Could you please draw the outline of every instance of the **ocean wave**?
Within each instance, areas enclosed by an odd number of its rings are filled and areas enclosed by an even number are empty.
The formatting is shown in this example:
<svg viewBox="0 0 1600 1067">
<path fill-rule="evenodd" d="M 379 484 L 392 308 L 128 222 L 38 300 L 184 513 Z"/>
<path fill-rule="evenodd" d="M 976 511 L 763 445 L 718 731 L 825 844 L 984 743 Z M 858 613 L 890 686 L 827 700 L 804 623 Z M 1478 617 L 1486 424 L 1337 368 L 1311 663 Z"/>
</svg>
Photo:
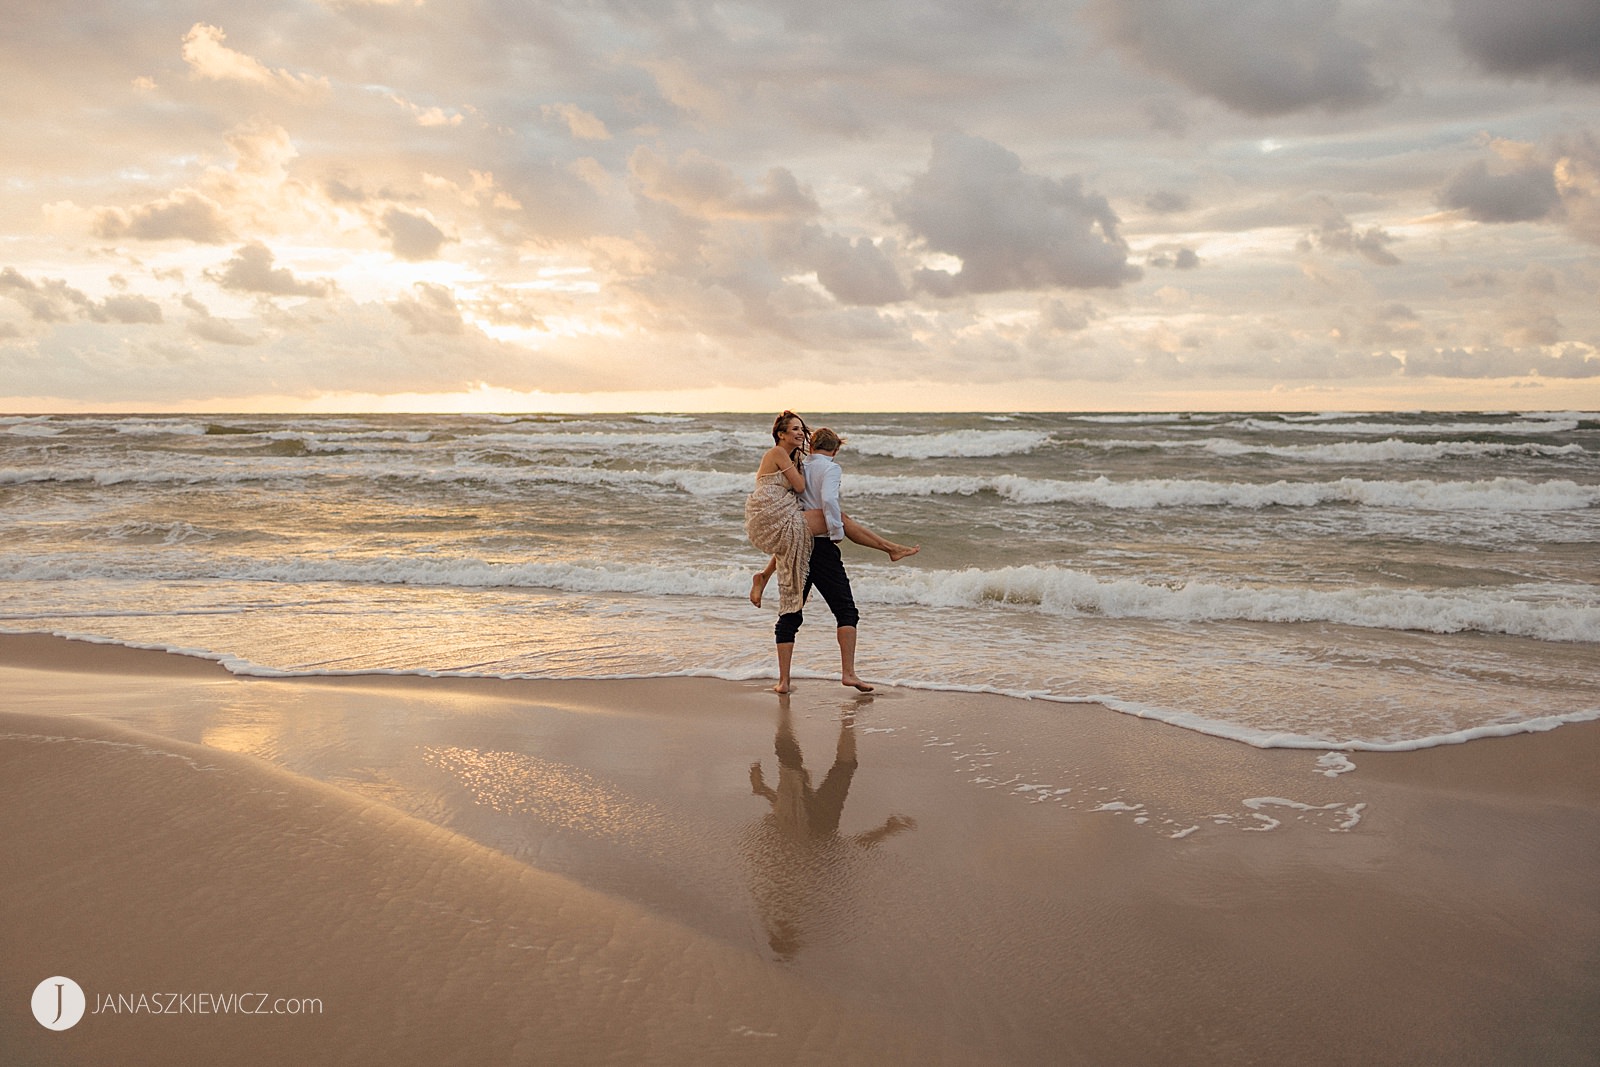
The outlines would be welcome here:
<svg viewBox="0 0 1600 1067">
<path fill-rule="evenodd" d="M 1077 446 L 1108 451 L 1130 450 L 1199 451 L 1224 457 L 1262 455 L 1313 462 L 1345 464 L 1434 461 L 1451 458 L 1523 455 L 1543 457 L 1582 456 L 1588 451 L 1580 444 L 1552 445 L 1547 444 L 1462 441 L 1454 442 L 1413 442 L 1391 437 L 1385 440 L 1306 445 L 1273 445 L 1223 438 L 1153 441 L 1130 439 L 1078 439 L 1070 443 Z"/>
<path fill-rule="evenodd" d="M 1195 421 L 1205 422 L 1214 420 L 1217 416 L 1204 414 L 1194 415 L 1186 413 L 1153 413 L 1141 414 L 1128 413 L 1099 415 L 1081 414 L 1069 416 L 1072 421 L 1106 425 L 1137 424 L 1155 425 Z"/>
<path fill-rule="evenodd" d="M 891 435 L 863 434 L 849 436 L 849 450 L 865 455 L 913 459 L 995 457 L 1030 453 L 1051 439 L 1049 432 L 1026 430 L 959 430 L 950 432 Z"/>
<path fill-rule="evenodd" d="M 858 601 L 885 605 L 1032 611 L 1048 615 L 1193 623 L 1323 623 L 1382 630 L 1494 634 L 1557 642 L 1600 643 L 1600 587 L 1524 586 L 1438 590 L 1371 587 L 1334 589 L 1274 586 L 1232 586 L 1202 580 L 1171 586 L 1128 579 L 1103 580 L 1077 569 L 1029 565 L 986 570 L 862 569 L 852 580 Z M 504 588 L 546 589 L 565 593 L 740 598 L 748 591 L 749 573 L 746 568 L 715 565 L 668 567 L 626 563 L 602 565 L 571 562 L 498 563 L 474 558 L 394 556 L 353 559 L 314 558 L 274 561 L 254 559 L 164 560 L 147 574 L 103 574 L 104 565 L 74 558 L 37 557 L 17 560 L 7 567 L 14 582 L 126 577 L 146 581 L 219 580 L 289 584 L 338 583 L 477 589 Z"/>
<path fill-rule="evenodd" d="M 1183 508 L 1307 508 L 1331 505 L 1434 511 L 1538 512 L 1586 509 L 1600 503 L 1600 487 L 1564 479 L 1540 481 L 1504 477 L 1479 481 L 1337 479 L 1329 481 L 1222 482 L 1206 480 L 1156 479 L 1063 481 L 1012 475 L 881 476 L 847 474 L 846 493 L 858 497 L 917 497 L 993 495 L 1021 505 L 1063 504 L 1124 510 Z M 492 486 L 508 490 L 538 484 L 661 489 L 708 497 L 746 493 L 753 483 L 750 473 L 685 468 L 647 470 L 576 466 L 505 466 L 467 457 L 453 466 L 415 468 L 367 462 L 360 456 L 332 466 L 317 466 L 297 457 L 256 458 L 249 466 L 172 456 L 166 468 L 121 466 L 94 470 L 54 467 L 0 468 L 0 486 L 30 483 L 159 484 L 196 485 L 302 482 L 309 477 L 345 476 L 437 485 Z"/>
<path fill-rule="evenodd" d="M 1342 422 L 1338 421 L 1294 422 L 1275 419 L 1250 418 L 1238 422 L 1238 427 L 1253 431 L 1289 431 L 1331 434 L 1378 435 L 1410 434 L 1415 435 L 1474 435 L 1491 434 L 1514 435 L 1545 435 L 1569 432 L 1578 428 L 1581 422 L 1576 418 L 1540 419 L 1534 421 L 1405 423 L 1385 422 Z"/>
<path fill-rule="evenodd" d="M 1565 586 L 1560 603 L 1540 600 L 1544 588 L 1523 591 L 1528 599 L 1516 599 L 1514 590 L 1408 590 L 1387 588 L 1319 589 L 1226 586 L 1207 582 L 1193 582 L 1174 587 L 1126 579 L 1103 581 L 1079 570 L 1023 565 L 988 571 L 909 571 L 891 581 L 879 578 L 862 584 L 862 599 L 946 607 L 972 607 L 987 604 L 1013 605 L 1050 614 L 1186 622 L 1328 623 L 1366 628 L 1439 633 L 1478 632 L 1565 642 L 1600 643 L 1600 603 L 1578 604 L 1579 590 Z"/>
<path fill-rule="evenodd" d="M 718 430 L 696 431 L 671 431 L 650 429 L 629 432 L 606 431 L 521 433 L 500 431 L 461 435 L 459 443 L 470 446 L 491 446 L 532 452 L 573 451 L 610 453 L 622 455 L 668 451 L 711 452 L 732 448 L 750 450 L 753 461 L 771 441 L 765 434 L 740 434 Z"/>
<path fill-rule="evenodd" d="M 362 430 L 332 431 L 282 430 L 263 433 L 264 439 L 275 441 L 299 441 L 314 451 L 334 451 L 347 449 L 352 445 L 378 444 L 384 446 L 406 444 L 422 444 L 434 439 L 435 433 L 427 430 Z"/>
<path fill-rule="evenodd" d="M 109 540 L 136 543 L 157 543 L 167 545 L 175 545 L 195 541 L 209 541 L 216 538 L 216 532 L 202 529 L 184 521 L 165 522 L 140 521 L 136 520 L 117 523 L 100 531 L 98 536 Z"/>
<path fill-rule="evenodd" d="M 930 478 L 851 476 L 846 486 L 851 495 L 892 496 L 973 495 L 988 491 L 1015 503 L 1036 505 L 1058 503 L 1121 509 L 1152 509 L 1194 507 L 1226 507 L 1256 509 L 1271 507 L 1312 507 L 1335 504 L 1428 510 L 1544 511 L 1585 509 L 1600 502 L 1600 486 L 1581 485 L 1567 480 L 1535 482 L 1510 477 L 1471 482 L 1416 480 L 1398 482 L 1348 478 L 1324 482 L 1294 482 L 1250 483 L 1160 479 L 1113 481 L 1103 476 L 1092 481 L 1070 482 L 1003 475 L 996 477 L 935 476 Z"/>
</svg>

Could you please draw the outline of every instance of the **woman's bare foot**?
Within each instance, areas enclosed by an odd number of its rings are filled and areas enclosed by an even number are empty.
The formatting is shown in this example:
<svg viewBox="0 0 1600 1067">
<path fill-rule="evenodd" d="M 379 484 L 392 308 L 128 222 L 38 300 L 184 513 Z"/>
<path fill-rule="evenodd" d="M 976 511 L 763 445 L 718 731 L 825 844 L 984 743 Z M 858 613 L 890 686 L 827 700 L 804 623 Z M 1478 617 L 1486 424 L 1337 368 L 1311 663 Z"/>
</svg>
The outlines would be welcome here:
<svg viewBox="0 0 1600 1067">
<path fill-rule="evenodd" d="M 874 687 L 868 684 L 863 682 L 857 677 L 853 675 L 850 675 L 841 677 L 841 681 L 844 686 L 852 687 L 861 692 L 866 693 L 874 691 Z"/>
<path fill-rule="evenodd" d="M 792 693 L 793 689 L 792 685 L 787 685 L 783 683 L 779 683 L 771 688 L 771 691 L 781 695 L 787 695 Z"/>
<path fill-rule="evenodd" d="M 759 572 L 753 575 L 749 598 L 753 605 L 759 608 L 762 603 L 763 592 L 769 578 L 767 572 Z"/>
<path fill-rule="evenodd" d="M 891 562 L 896 562 L 908 556 L 916 554 L 920 551 L 920 546 L 913 546 L 909 547 L 901 545 L 894 545 L 887 550 Z"/>
</svg>

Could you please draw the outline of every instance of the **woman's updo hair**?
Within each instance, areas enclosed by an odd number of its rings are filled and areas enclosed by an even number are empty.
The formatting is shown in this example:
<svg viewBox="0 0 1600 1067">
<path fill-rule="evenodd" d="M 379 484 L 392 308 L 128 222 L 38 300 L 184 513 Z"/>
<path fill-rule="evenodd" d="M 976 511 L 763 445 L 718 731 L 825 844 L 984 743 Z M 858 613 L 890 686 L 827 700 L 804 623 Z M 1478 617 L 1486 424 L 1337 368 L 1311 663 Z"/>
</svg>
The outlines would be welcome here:
<svg viewBox="0 0 1600 1067">
<path fill-rule="evenodd" d="M 810 437 L 810 431 L 805 422 L 799 415 L 789 410 L 785 410 L 776 417 L 772 430 L 772 436 L 775 444 L 779 443 L 780 436 L 786 431 L 791 420 L 799 421 L 808 441 Z M 802 453 L 806 451 L 806 446 L 802 445 L 797 451 Z"/>
<path fill-rule="evenodd" d="M 843 442 L 843 438 L 830 428 L 823 427 L 811 433 L 811 446 L 813 451 L 822 452 L 836 452 Z"/>
</svg>

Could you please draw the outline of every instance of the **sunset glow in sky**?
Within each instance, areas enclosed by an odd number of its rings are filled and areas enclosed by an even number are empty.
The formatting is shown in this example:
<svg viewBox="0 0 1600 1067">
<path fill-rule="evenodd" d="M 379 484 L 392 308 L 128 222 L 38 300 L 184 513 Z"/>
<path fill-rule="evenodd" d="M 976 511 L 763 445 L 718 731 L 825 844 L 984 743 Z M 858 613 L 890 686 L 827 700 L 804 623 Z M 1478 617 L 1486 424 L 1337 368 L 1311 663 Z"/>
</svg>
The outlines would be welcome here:
<svg viewBox="0 0 1600 1067">
<path fill-rule="evenodd" d="M 261 0 L 256 4 L 1 1 L 0 410 L 643 410 L 1600 408 L 1600 4 L 1592 0 L 769 0 L 642 3 L 637 0 Z"/>
</svg>

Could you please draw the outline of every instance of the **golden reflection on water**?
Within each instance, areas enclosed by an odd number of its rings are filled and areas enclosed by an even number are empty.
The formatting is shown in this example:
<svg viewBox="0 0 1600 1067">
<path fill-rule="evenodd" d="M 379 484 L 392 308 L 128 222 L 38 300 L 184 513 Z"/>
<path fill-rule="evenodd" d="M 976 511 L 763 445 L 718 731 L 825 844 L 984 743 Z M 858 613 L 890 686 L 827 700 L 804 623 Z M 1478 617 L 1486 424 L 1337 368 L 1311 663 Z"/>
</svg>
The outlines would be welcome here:
<svg viewBox="0 0 1600 1067">
<path fill-rule="evenodd" d="M 201 733 L 200 741 L 204 745 L 226 751 L 269 758 L 279 747 L 279 740 L 283 730 L 281 718 L 270 722 L 260 717 L 250 718 L 238 718 L 206 726 Z"/>
<path fill-rule="evenodd" d="M 889 815 L 880 826 L 850 835 L 840 835 L 839 828 L 848 792 L 859 767 L 853 715 L 842 717 L 833 760 L 820 785 L 814 786 L 794 732 L 789 699 L 781 696 L 774 747 L 778 760 L 776 788 L 768 783 L 760 760 L 752 763 L 749 774 L 752 793 L 768 802 L 771 811 L 747 831 L 740 846 L 749 871 L 751 890 L 772 950 L 782 959 L 791 960 L 805 945 L 845 936 L 855 911 L 854 895 L 860 877 L 859 866 L 867 852 L 887 838 L 915 827 L 915 819 L 900 814 Z"/>
<path fill-rule="evenodd" d="M 435 746 L 423 749 L 423 761 L 448 773 L 471 794 L 478 804 L 504 814 L 532 815 L 552 828 L 633 843 L 660 834 L 668 821 L 658 808 L 632 798 L 576 768 L 517 752 L 480 750 L 451 746 Z"/>
</svg>

